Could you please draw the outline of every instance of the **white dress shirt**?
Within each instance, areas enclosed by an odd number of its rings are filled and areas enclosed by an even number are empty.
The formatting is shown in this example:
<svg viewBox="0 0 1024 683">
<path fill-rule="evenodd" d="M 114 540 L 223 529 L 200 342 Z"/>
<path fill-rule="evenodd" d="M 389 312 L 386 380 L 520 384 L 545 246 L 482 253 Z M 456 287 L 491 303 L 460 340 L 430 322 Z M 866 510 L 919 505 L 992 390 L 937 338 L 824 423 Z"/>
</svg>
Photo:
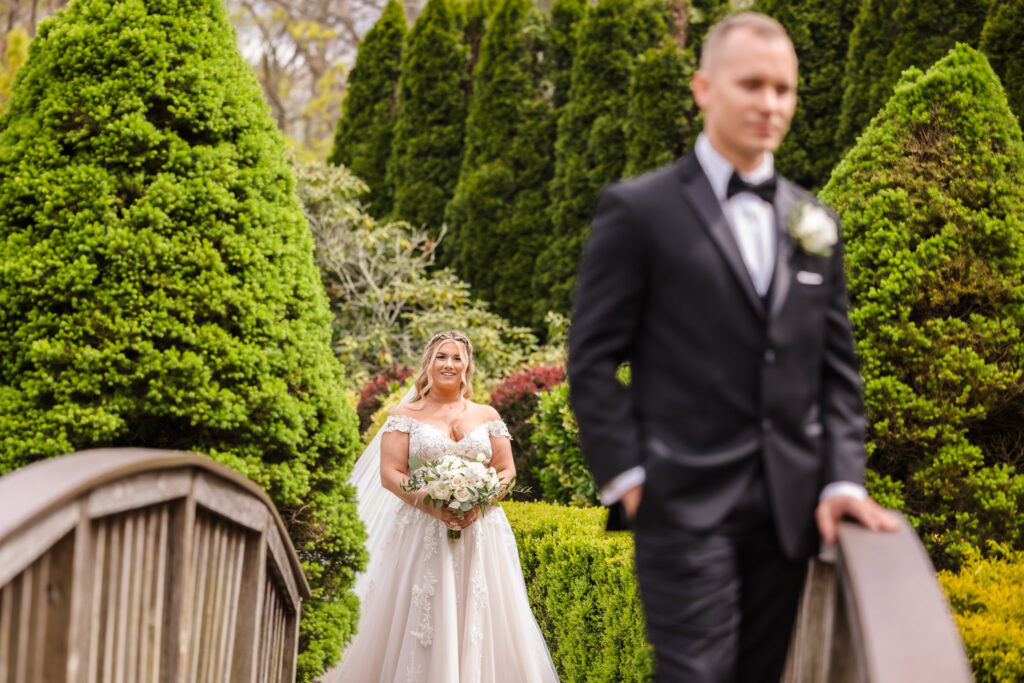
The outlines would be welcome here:
<svg viewBox="0 0 1024 683">
<path fill-rule="evenodd" d="M 694 152 L 709 182 L 738 245 L 745 265 L 758 294 L 764 296 L 770 287 L 778 245 L 773 205 L 750 192 L 740 192 L 727 199 L 727 187 L 734 170 L 733 165 L 714 149 L 706 135 L 701 132 L 695 144 Z M 609 505 L 619 501 L 628 490 L 645 482 L 645 472 L 643 466 L 636 466 L 619 474 L 601 489 L 599 496 L 602 504 Z M 863 498 L 868 497 L 864 487 L 852 482 L 841 481 L 828 484 L 821 492 L 819 501 L 840 494 Z M 739 173 L 740 178 L 749 183 L 755 184 L 768 180 L 774 173 L 773 155 L 766 151 L 763 162 L 750 173 Z"/>
</svg>

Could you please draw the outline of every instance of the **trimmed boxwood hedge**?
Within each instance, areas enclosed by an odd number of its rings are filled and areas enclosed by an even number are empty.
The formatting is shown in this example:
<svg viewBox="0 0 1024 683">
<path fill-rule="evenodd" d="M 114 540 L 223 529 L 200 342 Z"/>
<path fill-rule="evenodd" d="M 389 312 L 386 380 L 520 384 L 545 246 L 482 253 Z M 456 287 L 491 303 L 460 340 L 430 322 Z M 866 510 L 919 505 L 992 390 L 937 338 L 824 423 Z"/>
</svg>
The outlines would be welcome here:
<svg viewBox="0 0 1024 683">
<path fill-rule="evenodd" d="M 503 507 L 515 533 L 531 604 L 563 683 L 585 682 L 602 683 L 612 681 L 623 683 L 648 681 L 653 668 L 653 651 L 646 642 L 643 616 L 633 568 L 633 542 L 630 533 L 605 533 L 606 510 L 602 508 L 569 508 L 546 503 L 504 502 Z"/>
</svg>

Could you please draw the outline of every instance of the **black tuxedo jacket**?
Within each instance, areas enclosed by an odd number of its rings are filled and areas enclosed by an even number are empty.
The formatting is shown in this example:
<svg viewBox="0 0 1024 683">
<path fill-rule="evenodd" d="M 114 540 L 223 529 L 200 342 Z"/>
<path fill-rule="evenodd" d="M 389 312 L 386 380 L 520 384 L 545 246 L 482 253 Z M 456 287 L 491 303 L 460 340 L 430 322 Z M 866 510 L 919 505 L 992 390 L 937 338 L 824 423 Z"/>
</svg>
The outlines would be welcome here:
<svg viewBox="0 0 1024 683">
<path fill-rule="evenodd" d="M 864 423 L 860 381 L 847 312 L 847 297 L 840 245 L 828 257 L 806 253 L 788 235 L 789 214 L 802 202 L 818 202 L 810 193 L 780 177 L 775 204 L 778 245 L 772 284 L 766 298 L 757 294 L 732 233 L 697 158 L 691 153 L 677 165 L 608 187 L 600 196 L 582 261 L 571 328 L 568 370 L 572 406 L 578 421 L 583 452 L 600 487 L 632 466 L 644 465 L 647 481 L 635 524 L 653 529 L 663 526 L 702 530 L 720 523 L 746 491 L 752 477 L 763 475 L 783 551 L 793 559 L 814 553 L 818 537 L 812 515 L 822 488 L 831 481 L 863 482 Z M 615 369 L 625 360 L 631 362 L 631 384 L 626 388 L 615 379 Z"/>
</svg>

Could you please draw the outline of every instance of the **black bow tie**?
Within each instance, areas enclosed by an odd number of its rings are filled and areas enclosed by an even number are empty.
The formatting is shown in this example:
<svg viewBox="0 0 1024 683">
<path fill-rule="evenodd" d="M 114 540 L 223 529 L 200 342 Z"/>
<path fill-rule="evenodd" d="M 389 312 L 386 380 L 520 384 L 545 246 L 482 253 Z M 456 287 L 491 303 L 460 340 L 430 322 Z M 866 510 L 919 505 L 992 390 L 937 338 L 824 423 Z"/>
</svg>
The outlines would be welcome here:
<svg viewBox="0 0 1024 683">
<path fill-rule="evenodd" d="M 777 183 L 776 176 L 773 174 L 769 179 L 757 184 L 753 184 L 744 180 L 734 171 L 730 178 L 728 183 L 726 197 L 728 199 L 740 192 L 750 192 L 771 204 L 774 200 Z"/>
</svg>

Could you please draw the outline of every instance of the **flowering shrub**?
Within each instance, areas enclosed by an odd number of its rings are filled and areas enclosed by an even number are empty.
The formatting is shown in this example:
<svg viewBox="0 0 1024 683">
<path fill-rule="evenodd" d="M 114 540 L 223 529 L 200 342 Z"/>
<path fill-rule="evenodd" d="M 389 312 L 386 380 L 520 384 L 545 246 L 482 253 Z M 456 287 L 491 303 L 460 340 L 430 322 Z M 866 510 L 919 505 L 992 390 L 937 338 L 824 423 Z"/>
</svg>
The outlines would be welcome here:
<svg viewBox="0 0 1024 683">
<path fill-rule="evenodd" d="M 492 391 L 490 403 L 499 413 L 508 427 L 513 439 L 513 450 L 518 485 L 531 488 L 531 493 L 516 495 L 520 500 L 534 500 L 540 498 L 540 484 L 536 471 L 538 464 L 536 446 L 530 441 L 535 427 L 529 420 L 536 411 L 540 393 L 564 382 L 565 378 L 564 368 L 557 365 L 536 366 L 510 375 Z"/>
<path fill-rule="evenodd" d="M 373 415 L 380 407 L 384 398 L 390 394 L 402 382 L 412 375 L 412 369 L 406 366 L 393 365 L 376 374 L 367 381 L 360 393 L 357 409 L 361 433 L 370 425 Z"/>
</svg>

